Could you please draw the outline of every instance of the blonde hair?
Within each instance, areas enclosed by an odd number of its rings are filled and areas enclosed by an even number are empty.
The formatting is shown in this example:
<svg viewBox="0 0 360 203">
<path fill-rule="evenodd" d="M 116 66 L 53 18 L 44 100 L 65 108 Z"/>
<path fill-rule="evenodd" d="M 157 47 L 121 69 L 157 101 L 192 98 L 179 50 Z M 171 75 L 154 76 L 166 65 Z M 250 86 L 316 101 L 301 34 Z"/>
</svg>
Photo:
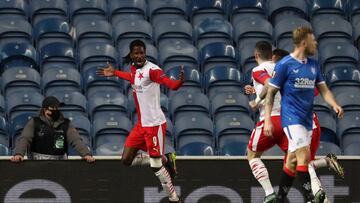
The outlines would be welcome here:
<svg viewBox="0 0 360 203">
<path fill-rule="evenodd" d="M 299 27 L 293 30 L 292 36 L 293 42 L 296 46 L 300 44 L 302 40 L 305 40 L 308 36 L 308 34 L 313 34 L 313 32 L 311 28 L 304 26 L 303 27 Z"/>
</svg>

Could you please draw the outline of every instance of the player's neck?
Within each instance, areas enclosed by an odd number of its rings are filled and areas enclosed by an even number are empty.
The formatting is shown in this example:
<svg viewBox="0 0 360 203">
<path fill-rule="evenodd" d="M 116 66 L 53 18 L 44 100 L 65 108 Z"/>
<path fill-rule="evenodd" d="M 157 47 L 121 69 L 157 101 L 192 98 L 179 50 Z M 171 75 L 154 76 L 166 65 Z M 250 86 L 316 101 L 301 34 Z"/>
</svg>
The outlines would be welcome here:
<svg viewBox="0 0 360 203">
<path fill-rule="evenodd" d="M 307 58 L 306 54 L 302 50 L 295 48 L 294 52 L 291 53 L 293 57 L 301 61 L 303 61 L 307 59 Z"/>
<path fill-rule="evenodd" d="M 267 62 L 272 62 L 271 59 L 267 60 L 264 60 L 258 59 L 258 65 L 262 65 L 260 64 Z"/>
</svg>

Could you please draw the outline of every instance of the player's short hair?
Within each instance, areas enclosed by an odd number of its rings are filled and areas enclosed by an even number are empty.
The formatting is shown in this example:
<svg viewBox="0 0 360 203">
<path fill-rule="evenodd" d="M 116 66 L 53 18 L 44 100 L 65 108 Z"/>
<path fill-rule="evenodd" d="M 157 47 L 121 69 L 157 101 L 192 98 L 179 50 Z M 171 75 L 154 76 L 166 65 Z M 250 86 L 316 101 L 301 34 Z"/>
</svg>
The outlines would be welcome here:
<svg viewBox="0 0 360 203">
<path fill-rule="evenodd" d="M 292 36 L 293 42 L 295 45 L 299 45 L 303 39 L 304 41 L 308 36 L 308 34 L 313 34 L 313 32 L 311 28 L 304 26 L 300 27 L 299 27 L 293 30 Z"/>
<path fill-rule="evenodd" d="M 284 57 L 290 54 L 289 53 L 289 52 L 285 50 L 277 48 L 278 49 L 273 50 L 272 55 L 273 53 L 273 58 L 275 58 L 275 61 L 274 62 L 276 63 L 282 59 Z"/>
<path fill-rule="evenodd" d="M 261 41 L 257 42 L 255 46 L 255 50 L 259 55 L 260 59 L 265 60 L 270 60 L 272 56 L 272 47 L 270 43 L 266 41 Z"/>
<path fill-rule="evenodd" d="M 125 61 L 122 61 L 126 64 L 131 63 L 131 59 L 130 54 L 134 49 L 134 47 L 138 46 L 139 47 L 143 47 L 145 52 L 146 50 L 146 46 L 144 42 L 141 40 L 137 39 L 132 41 L 131 42 L 129 45 L 129 50 L 130 50 L 128 54 L 122 59 Z"/>
</svg>

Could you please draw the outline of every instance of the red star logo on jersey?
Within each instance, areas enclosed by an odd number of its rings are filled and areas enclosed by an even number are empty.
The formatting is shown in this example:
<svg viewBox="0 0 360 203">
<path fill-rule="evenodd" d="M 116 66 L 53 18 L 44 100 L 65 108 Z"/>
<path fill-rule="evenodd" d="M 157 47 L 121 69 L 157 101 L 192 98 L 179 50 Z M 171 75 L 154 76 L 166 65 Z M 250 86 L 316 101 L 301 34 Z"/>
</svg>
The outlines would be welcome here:
<svg viewBox="0 0 360 203">
<path fill-rule="evenodd" d="M 143 75 L 144 74 L 140 72 L 138 77 L 140 81 L 142 78 L 144 78 Z"/>
</svg>

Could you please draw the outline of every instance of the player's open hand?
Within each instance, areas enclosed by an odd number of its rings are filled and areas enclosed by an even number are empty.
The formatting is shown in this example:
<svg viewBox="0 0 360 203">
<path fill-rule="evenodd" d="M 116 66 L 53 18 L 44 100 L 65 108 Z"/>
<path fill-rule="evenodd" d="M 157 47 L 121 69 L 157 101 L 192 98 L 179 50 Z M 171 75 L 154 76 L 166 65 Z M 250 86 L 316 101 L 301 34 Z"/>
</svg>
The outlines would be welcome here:
<svg viewBox="0 0 360 203">
<path fill-rule="evenodd" d="M 265 119 L 264 124 L 264 130 L 263 128 L 265 136 L 272 137 L 274 128 L 272 122 L 270 121 L 266 121 Z"/>
<path fill-rule="evenodd" d="M 10 161 L 18 163 L 16 162 L 22 162 L 24 158 L 22 157 L 24 156 L 17 154 L 19 155 L 15 155 L 9 159 L 11 160 Z"/>
<path fill-rule="evenodd" d="M 182 82 L 186 81 L 185 80 L 184 65 L 181 65 L 180 69 L 179 78 L 180 81 Z"/>
<path fill-rule="evenodd" d="M 109 77 L 114 75 L 114 69 L 110 63 L 108 61 L 107 63 L 107 67 L 102 68 L 98 68 L 96 72 L 97 75 L 105 77 Z"/>
<path fill-rule="evenodd" d="M 253 86 L 249 85 L 245 85 L 244 90 L 245 94 L 249 95 L 254 94 L 255 94 L 255 90 Z"/>
<path fill-rule="evenodd" d="M 336 106 L 333 107 L 333 109 L 336 113 L 338 118 L 342 118 L 344 114 L 344 112 L 341 106 L 336 105 Z"/>
</svg>

